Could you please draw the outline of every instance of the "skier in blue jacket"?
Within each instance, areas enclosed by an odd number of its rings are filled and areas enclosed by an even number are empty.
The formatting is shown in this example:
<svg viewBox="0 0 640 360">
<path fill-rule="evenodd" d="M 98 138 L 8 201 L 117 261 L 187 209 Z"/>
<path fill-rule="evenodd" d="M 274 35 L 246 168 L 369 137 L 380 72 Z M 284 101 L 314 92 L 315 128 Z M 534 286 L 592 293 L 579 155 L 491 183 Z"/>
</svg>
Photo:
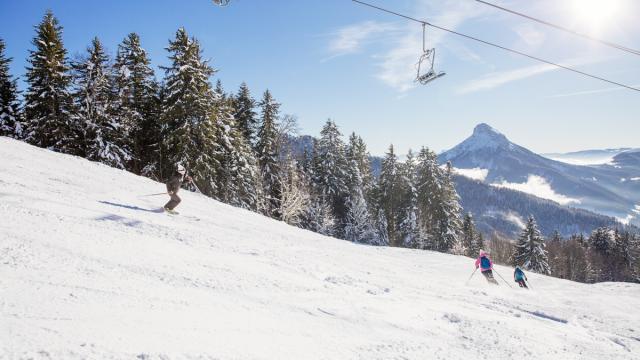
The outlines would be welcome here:
<svg viewBox="0 0 640 360">
<path fill-rule="evenodd" d="M 497 285 L 499 285 L 493 276 L 492 272 L 493 268 L 493 264 L 487 253 L 480 249 L 479 256 L 475 263 L 476 270 L 479 267 L 483 275 L 484 275 L 488 282 Z"/>
<path fill-rule="evenodd" d="M 517 282 L 519 286 L 528 289 L 528 287 L 526 283 L 528 280 L 524 272 L 520 267 L 521 266 L 516 266 L 515 270 L 514 271 L 514 278 L 515 282 Z"/>
</svg>

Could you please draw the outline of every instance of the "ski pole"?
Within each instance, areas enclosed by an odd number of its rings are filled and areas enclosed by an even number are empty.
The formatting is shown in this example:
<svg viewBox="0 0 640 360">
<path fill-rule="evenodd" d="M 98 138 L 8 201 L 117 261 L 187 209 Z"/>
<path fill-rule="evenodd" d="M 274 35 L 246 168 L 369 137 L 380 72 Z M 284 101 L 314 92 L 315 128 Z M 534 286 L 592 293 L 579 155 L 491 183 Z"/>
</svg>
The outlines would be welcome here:
<svg viewBox="0 0 640 360">
<path fill-rule="evenodd" d="M 158 193 L 152 194 L 142 195 L 138 197 L 143 197 L 154 196 L 163 195 L 167 193 L 165 192 L 161 192 L 163 193 Z"/>
<path fill-rule="evenodd" d="M 533 287 L 532 289 L 531 284 L 529 280 L 527 279 L 525 279 L 528 286 L 532 291 L 533 289 Z"/>
<path fill-rule="evenodd" d="M 475 268 L 475 269 L 472 273 L 468 280 L 466 281 L 465 285 L 469 284 L 468 283 L 472 278 L 478 269 L 479 268 Z"/>
<path fill-rule="evenodd" d="M 512 288 L 512 287 L 495 269 L 493 269 L 504 282 L 511 288 Z"/>
</svg>

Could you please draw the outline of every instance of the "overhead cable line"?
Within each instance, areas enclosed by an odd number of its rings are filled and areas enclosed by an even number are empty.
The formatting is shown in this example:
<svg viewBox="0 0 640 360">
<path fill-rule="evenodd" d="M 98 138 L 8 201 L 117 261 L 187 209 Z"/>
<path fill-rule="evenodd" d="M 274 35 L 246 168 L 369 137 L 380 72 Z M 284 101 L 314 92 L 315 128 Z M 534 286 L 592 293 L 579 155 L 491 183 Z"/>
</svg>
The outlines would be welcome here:
<svg viewBox="0 0 640 360">
<path fill-rule="evenodd" d="M 610 80 L 575 69 L 571 67 L 552 62 L 547 60 L 490 42 L 468 35 L 452 30 L 436 25 L 424 20 L 422 20 L 402 14 L 371 4 L 358 0 L 351 0 L 354 2 L 366 6 L 394 15 L 422 24 L 465 38 L 471 40 L 504 50 L 505 51 L 520 55 L 537 61 L 573 72 L 588 77 L 622 87 L 634 91 L 640 92 L 640 88 L 637 88 Z"/>
<path fill-rule="evenodd" d="M 486 1 L 480 0 L 474 0 L 478 2 L 495 8 L 515 15 L 523 17 L 528 19 L 548 26 L 559 30 L 567 32 L 579 37 L 595 42 L 623 51 L 636 55 L 640 55 L 640 51 L 630 48 L 611 42 L 594 37 L 574 30 L 542 20 L 538 19 L 522 13 L 514 11 Z"/>
</svg>

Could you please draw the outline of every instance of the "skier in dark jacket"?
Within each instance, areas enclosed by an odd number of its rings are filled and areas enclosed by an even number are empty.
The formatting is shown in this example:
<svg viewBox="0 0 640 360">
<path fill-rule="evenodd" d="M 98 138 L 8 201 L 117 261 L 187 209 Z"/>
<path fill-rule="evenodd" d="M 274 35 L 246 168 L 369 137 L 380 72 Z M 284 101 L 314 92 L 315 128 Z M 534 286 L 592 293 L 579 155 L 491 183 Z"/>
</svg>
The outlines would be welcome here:
<svg viewBox="0 0 640 360">
<path fill-rule="evenodd" d="M 180 198 L 177 194 L 183 183 L 184 182 L 192 182 L 192 178 L 186 174 L 186 170 L 183 165 L 178 165 L 176 173 L 172 176 L 166 184 L 167 192 L 171 198 L 168 203 L 164 205 L 164 209 L 169 212 L 173 212 L 175 207 L 181 202 Z"/>
<path fill-rule="evenodd" d="M 517 265 L 514 271 L 514 278 L 515 282 L 517 282 L 519 286 L 528 289 L 528 287 L 526 283 L 528 280 L 523 270 L 518 266 Z"/>
<path fill-rule="evenodd" d="M 480 249 L 479 256 L 475 263 L 476 270 L 479 266 L 482 274 L 486 277 L 487 281 L 498 286 L 497 282 L 493 276 L 492 272 L 493 268 L 493 264 L 489 257 L 487 253 Z"/>
</svg>

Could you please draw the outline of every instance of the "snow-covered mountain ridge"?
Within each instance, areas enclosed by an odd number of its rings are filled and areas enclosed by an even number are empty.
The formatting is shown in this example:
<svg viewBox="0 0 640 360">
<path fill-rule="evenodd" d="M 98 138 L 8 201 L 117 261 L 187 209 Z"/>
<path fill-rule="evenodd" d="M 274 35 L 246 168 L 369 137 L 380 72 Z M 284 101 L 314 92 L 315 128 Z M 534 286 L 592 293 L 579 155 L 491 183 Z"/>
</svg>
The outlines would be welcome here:
<svg viewBox="0 0 640 360">
<path fill-rule="evenodd" d="M 606 164 L 594 165 L 576 165 L 550 159 L 537 154 L 508 140 L 506 136 L 486 124 L 479 124 L 474 130 L 472 135 L 453 148 L 440 154 L 438 159 L 443 163 L 450 160 L 463 176 L 465 169 L 484 174 L 482 180 L 489 184 L 525 192 L 566 205 L 574 206 L 617 218 L 623 222 L 640 225 L 640 219 L 634 211 L 640 203 L 640 183 L 627 180 L 640 176 L 640 152 L 633 149 L 618 150 Z M 613 154 L 616 150 L 612 149 L 609 153 Z"/>
<path fill-rule="evenodd" d="M 6 138 L 0 138 L 0 343 L 0 359 L 207 359 L 461 359 L 482 358 L 505 359 L 635 359 L 640 351 L 639 313 L 631 310 L 640 307 L 640 285 L 610 282 L 590 286 L 529 273 L 533 291 L 491 286 L 478 274 L 465 286 L 473 267 L 473 259 L 425 251 L 362 246 L 308 232 L 192 193 L 181 193 L 180 215 L 172 216 L 156 211 L 167 200 L 165 196 L 143 196 L 164 191 L 163 184 L 75 157 L 55 153 Z M 512 269 L 498 265 L 497 272 L 509 280 Z"/>
<path fill-rule="evenodd" d="M 615 156 L 624 152 L 635 149 L 629 148 L 614 148 L 612 149 L 598 149 L 586 150 L 563 153 L 545 153 L 541 155 L 550 159 L 576 165 L 596 165 L 611 164 Z"/>
</svg>

